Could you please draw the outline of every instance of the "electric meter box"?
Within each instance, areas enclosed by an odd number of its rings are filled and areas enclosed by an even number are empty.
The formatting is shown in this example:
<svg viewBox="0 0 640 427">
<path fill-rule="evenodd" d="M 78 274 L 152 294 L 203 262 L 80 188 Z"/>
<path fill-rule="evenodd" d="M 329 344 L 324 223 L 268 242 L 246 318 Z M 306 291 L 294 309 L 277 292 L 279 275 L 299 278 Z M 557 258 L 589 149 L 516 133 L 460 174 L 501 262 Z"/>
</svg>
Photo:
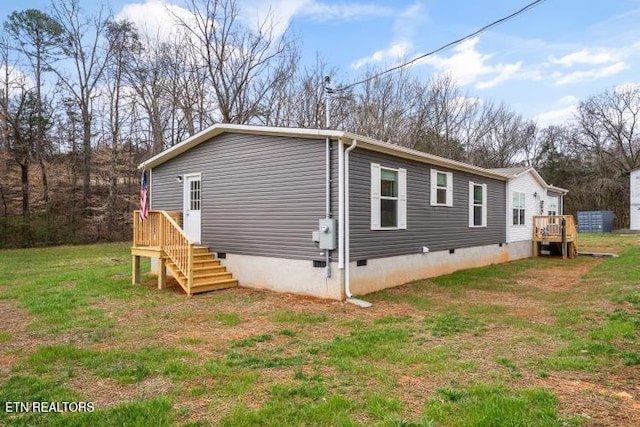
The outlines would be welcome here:
<svg viewBox="0 0 640 427">
<path fill-rule="evenodd" d="M 326 250 L 335 250 L 337 247 L 337 223 L 336 219 L 330 218 L 319 219 L 319 228 L 318 232 L 319 236 L 319 248 Z"/>
</svg>

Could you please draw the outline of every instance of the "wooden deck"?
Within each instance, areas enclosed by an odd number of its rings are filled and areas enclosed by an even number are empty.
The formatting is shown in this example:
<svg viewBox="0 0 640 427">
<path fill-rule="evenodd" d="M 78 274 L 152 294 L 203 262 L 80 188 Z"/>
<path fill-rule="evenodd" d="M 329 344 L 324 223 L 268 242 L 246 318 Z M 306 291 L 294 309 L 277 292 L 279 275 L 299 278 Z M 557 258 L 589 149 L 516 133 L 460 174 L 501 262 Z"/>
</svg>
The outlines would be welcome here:
<svg viewBox="0 0 640 427">
<path fill-rule="evenodd" d="M 560 244 L 563 258 L 563 259 L 577 257 L 577 230 L 573 215 L 550 215 L 548 216 L 533 216 L 533 254 L 537 257 L 540 253 L 540 245 Z"/>
<path fill-rule="evenodd" d="M 199 246 L 189 239 L 179 225 L 179 212 L 155 211 L 149 211 L 149 217 L 144 221 L 140 221 L 140 211 L 133 211 L 133 244 L 131 249 L 132 259 L 132 284 L 140 284 L 140 257 L 146 257 L 158 259 L 158 289 L 166 288 L 167 269 L 188 295 L 237 286 L 238 283 L 214 255 L 207 246 Z"/>
</svg>

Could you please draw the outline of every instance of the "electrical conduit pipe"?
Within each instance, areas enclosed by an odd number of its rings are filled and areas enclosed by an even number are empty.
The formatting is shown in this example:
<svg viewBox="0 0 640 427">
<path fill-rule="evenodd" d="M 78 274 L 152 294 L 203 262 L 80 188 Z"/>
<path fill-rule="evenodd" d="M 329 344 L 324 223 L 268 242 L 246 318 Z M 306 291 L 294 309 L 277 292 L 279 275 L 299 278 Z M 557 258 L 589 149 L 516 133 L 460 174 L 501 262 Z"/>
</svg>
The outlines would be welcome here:
<svg viewBox="0 0 640 427">
<path fill-rule="evenodd" d="M 357 140 L 353 139 L 352 143 L 344 152 L 344 183 L 344 209 L 344 262 L 345 268 L 344 279 L 345 293 L 347 298 L 347 302 L 357 305 L 364 308 L 371 307 L 371 303 L 359 299 L 353 298 L 350 287 L 350 233 L 349 212 L 350 208 L 349 201 L 349 154 L 357 145 Z"/>
</svg>

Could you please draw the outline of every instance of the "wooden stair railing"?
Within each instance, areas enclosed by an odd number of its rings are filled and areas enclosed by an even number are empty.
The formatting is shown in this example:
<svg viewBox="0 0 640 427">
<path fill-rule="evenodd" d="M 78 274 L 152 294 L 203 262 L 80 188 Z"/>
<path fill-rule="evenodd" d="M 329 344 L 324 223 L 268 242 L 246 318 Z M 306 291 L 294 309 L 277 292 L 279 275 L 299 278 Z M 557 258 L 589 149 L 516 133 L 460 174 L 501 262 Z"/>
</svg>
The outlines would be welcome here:
<svg viewBox="0 0 640 427">
<path fill-rule="evenodd" d="M 179 282 L 188 295 L 191 295 L 191 288 L 193 285 L 193 266 L 194 242 L 190 240 L 172 216 L 166 211 L 159 211 L 153 210 L 148 212 L 148 218 L 144 221 L 140 222 L 140 211 L 134 211 L 133 226 L 133 247 L 155 247 L 164 252 L 171 261 L 173 265 L 185 278 L 184 282 Z M 162 262 L 161 269 L 164 268 L 164 262 Z"/>
<path fill-rule="evenodd" d="M 166 212 L 166 211 L 162 211 L 162 219 L 160 223 L 161 248 L 176 267 L 186 278 L 186 283 L 181 285 L 189 296 L 191 294 L 191 288 L 193 285 L 193 266 L 194 244 L 188 237 L 174 219 Z"/>
<path fill-rule="evenodd" d="M 139 221 L 139 211 L 134 211 L 133 236 L 133 284 L 139 284 L 140 256 L 148 256 L 159 259 L 158 289 L 163 289 L 166 282 L 166 268 L 188 295 L 233 287 L 238 285 L 238 281 L 233 276 L 220 262 L 207 246 L 197 246 L 184 232 L 179 224 L 179 212 L 155 211 L 149 211 L 148 217 L 144 222 Z"/>
</svg>

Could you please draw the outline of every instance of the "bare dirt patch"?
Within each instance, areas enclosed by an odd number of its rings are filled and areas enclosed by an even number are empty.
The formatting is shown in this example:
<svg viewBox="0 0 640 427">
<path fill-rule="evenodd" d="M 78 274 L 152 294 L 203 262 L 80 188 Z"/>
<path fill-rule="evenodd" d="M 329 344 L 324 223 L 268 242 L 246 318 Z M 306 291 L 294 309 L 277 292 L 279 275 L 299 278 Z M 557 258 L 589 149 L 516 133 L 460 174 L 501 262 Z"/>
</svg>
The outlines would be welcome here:
<svg viewBox="0 0 640 427">
<path fill-rule="evenodd" d="M 0 299 L 0 328 L 0 332 L 8 336 L 7 340 L 1 344 L 2 351 L 0 353 L 0 375 L 4 376 L 9 374 L 13 365 L 17 362 L 20 356 L 19 352 L 35 348 L 39 345 L 29 336 L 27 328 L 29 324 L 33 321 L 33 318 L 27 315 L 19 308 L 14 300 L 4 300 Z"/>
<path fill-rule="evenodd" d="M 565 374 L 557 374 L 544 379 L 535 379 L 537 385 L 551 390 L 558 398 L 560 402 L 560 410 L 563 415 L 568 417 L 581 416 L 587 420 L 586 425 L 615 427 L 622 426 L 640 426 L 640 402 L 637 397 L 640 390 L 639 385 L 630 386 L 614 376 L 607 378 L 605 386 L 601 382 L 595 383 L 593 379 L 571 378 Z M 637 379 L 638 370 L 634 368 Z"/>
<path fill-rule="evenodd" d="M 528 269 L 516 276 L 517 284 L 522 286 L 526 286 L 548 291 L 563 291 L 580 283 L 583 276 L 588 273 L 596 266 L 602 263 L 605 260 L 598 258 L 592 258 L 579 263 L 567 260 L 566 265 L 560 266 L 552 266 L 541 268 Z"/>
<path fill-rule="evenodd" d="M 141 399 L 151 399 L 163 394 L 168 393 L 175 385 L 169 380 L 160 376 L 154 376 L 147 378 L 140 382 L 135 384 L 121 384 L 110 378 L 99 378 L 97 379 L 86 373 L 77 372 L 75 377 L 69 380 L 68 385 L 73 389 L 81 394 L 83 398 L 95 403 L 96 409 L 104 409 L 128 402 Z"/>
</svg>

